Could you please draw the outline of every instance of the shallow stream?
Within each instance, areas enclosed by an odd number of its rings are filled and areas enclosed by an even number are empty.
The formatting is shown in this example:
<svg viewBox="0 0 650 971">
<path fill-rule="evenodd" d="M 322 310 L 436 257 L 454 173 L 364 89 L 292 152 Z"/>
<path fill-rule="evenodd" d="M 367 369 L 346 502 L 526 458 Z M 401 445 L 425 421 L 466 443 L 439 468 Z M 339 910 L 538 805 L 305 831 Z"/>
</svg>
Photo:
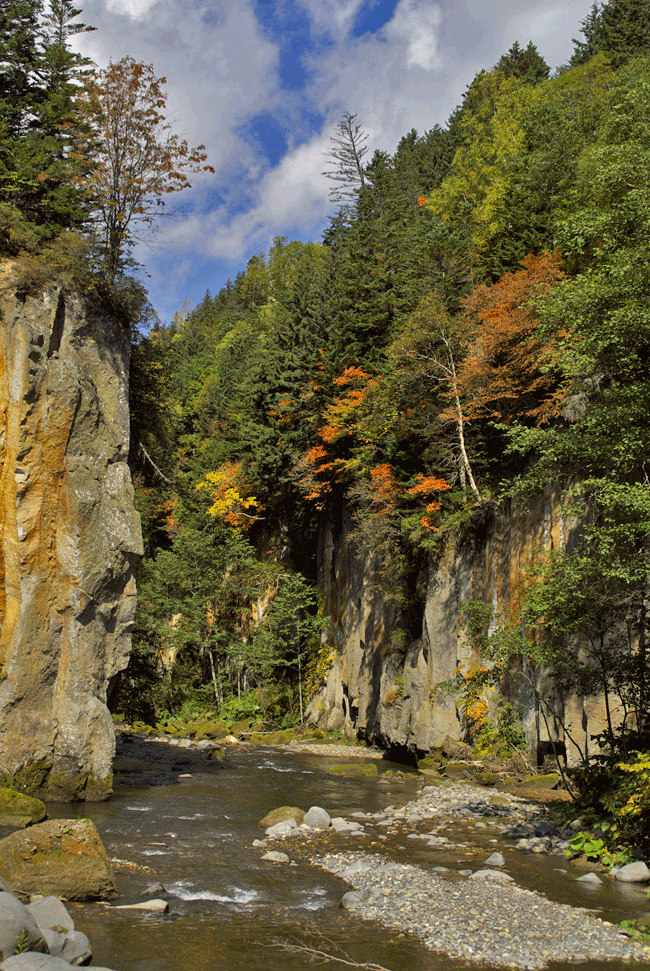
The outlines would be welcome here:
<svg viewBox="0 0 650 971">
<path fill-rule="evenodd" d="M 378 762 L 381 779 L 343 779 L 327 775 L 327 768 L 346 759 L 260 748 L 230 748 L 223 763 L 208 761 L 203 754 L 127 737 L 121 741 L 114 796 L 109 802 L 75 807 L 69 805 L 47 806 L 52 817 L 88 816 L 93 819 L 116 870 L 121 904 L 144 900 L 143 892 L 153 883 L 163 884 L 169 896 L 170 912 L 163 916 L 144 915 L 100 905 L 76 905 L 72 911 L 77 927 L 90 936 L 94 963 L 123 971 L 305 971 L 313 966 L 307 953 L 288 954 L 276 946 L 290 940 L 359 963 L 372 962 L 394 971 L 467 971 L 468 965 L 428 951 L 419 942 L 358 918 L 338 906 L 347 885 L 307 863 L 311 847 L 289 852 L 297 866 L 261 861 L 264 850 L 251 844 L 263 835 L 257 823 L 268 811 L 281 805 L 322 806 L 331 814 L 348 817 L 355 811 L 375 812 L 413 798 L 423 782 L 414 772 L 402 780 L 381 781 L 384 770 L 404 768 L 385 761 Z M 489 827 L 481 830 L 461 817 L 444 832 L 456 843 L 466 844 L 465 850 L 431 850 L 403 836 L 379 838 L 380 829 L 363 838 L 342 834 L 318 838 L 312 851 L 366 850 L 422 866 L 477 867 L 495 848 L 507 853 L 507 870 L 521 886 L 539 890 L 554 900 L 592 909 L 610 921 L 635 917 L 648 910 L 644 892 L 608 881 L 596 888 L 575 882 L 579 873 L 558 856 L 537 856 L 508 849 Z M 591 964 L 588 971 L 621 971 L 628 963 Z M 329 961 L 320 965 L 329 971 L 346 965 Z M 577 965 L 554 965 L 554 971 L 567 971 Z"/>
</svg>

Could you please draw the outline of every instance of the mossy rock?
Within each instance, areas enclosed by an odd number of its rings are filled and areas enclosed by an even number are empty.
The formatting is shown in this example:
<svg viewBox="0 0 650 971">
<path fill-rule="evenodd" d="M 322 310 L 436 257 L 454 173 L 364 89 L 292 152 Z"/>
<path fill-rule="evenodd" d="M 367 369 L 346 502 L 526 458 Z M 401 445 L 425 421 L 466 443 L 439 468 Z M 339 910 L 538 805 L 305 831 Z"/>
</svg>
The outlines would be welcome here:
<svg viewBox="0 0 650 971">
<path fill-rule="evenodd" d="M 225 757 L 225 749 L 218 747 L 220 748 L 212 748 L 207 750 L 205 754 L 207 759 L 214 761 L 223 761 Z"/>
<path fill-rule="evenodd" d="M 482 786 L 491 787 L 497 785 L 501 780 L 500 776 L 496 773 L 485 770 L 480 771 L 475 771 L 473 774 L 476 779 Z"/>
<path fill-rule="evenodd" d="M 437 769 L 441 766 L 441 761 L 439 758 L 432 756 L 427 756 L 417 761 L 417 766 L 419 770 L 426 769 Z"/>
<path fill-rule="evenodd" d="M 442 778 L 442 774 L 440 770 L 436 768 L 419 768 L 418 773 L 426 779 L 431 779 L 436 780 Z"/>
<path fill-rule="evenodd" d="M 314 727 L 309 728 L 305 734 L 305 738 L 308 738 L 314 740 L 322 740 L 324 737 L 324 733 L 321 729 Z"/>
<path fill-rule="evenodd" d="M 280 731 L 261 736 L 261 743 L 267 745 L 284 745 L 297 738 L 295 731 L 290 729 L 286 729 Z"/>
<path fill-rule="evenodd" d="M 522 785 L 533 788 L 542 789 L 554 789 L 560 784 L 561 780 L 559 774 L 555 773 L 549 773 L 547 774 L 529 776 L 523 780 Z"/>
<path fill-rule="evenodd" d="M 45 804 L 40 800 L 8 789 L 0 788 L 0 825 L 21 828 L 37 823 L 45 819 L 47 815 Z"/>
<path fill-rule="evenodd" d="M 249 732 L 252 722 L 252 718 L 245 718 L 237 721 L 232 725 L 231 732 L 234 736 L 239 736 L 245 733 Z"/>
<path fill-rule="evenodd" d="M 445 778 L 456 781 L 475 781 L 475 774 L 464 765 L 456 763 L 448 763 L 445 767 Z"/>
<path fill-rule="evenodd" d="M 293 818 L 299 827 L 302 823 L 306 812 L 296 807 L 286 806 L 282 806 L 268 813 L 258 824 L 260 828 L 265 829 L 276 824 Z"/>
<path fill-rule="evenodd" d="M 212 740 L 224 737 L 228 732 L 222 721 L 218 720 L 211 720 L 202 722 L 195 726 L 195 737 L 197 741 L 202 738 L 206 738 Z"/>
<path fill-rule="evenodd" d="M 347 778 L 378 777 L 378 767 L 373 761 L 372 763 L 353 763 L 334 766 L 327 770 L 327 774 Z"/>
<path fill-rule="evenodd" d="M 28 894 L 52 895 L 72 901 L 111 899 L 117 896 L 117 889 L 105 850 L 93 823 L 88 819 L 52 820 L 37 824 L 0 840 L 0 874 L 12 886 Z"/>
<path fill-rule="evenodd" d="M 133 732 L 139 735 L 146 737 L 156 733 L 156 729 L 150 726 L 145 723 L 140 721 L 133 722 L 132 728 Z"/>
</svg>

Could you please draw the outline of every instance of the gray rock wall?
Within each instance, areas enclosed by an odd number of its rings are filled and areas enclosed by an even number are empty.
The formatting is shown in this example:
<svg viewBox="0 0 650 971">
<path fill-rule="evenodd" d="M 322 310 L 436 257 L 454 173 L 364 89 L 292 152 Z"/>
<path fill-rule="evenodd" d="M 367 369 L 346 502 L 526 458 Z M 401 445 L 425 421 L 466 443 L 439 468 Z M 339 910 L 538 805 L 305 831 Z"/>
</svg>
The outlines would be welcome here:
<svg viewBox="0 0 650 971">
<path fill-rule="evenodd" d="M 110 795 L 114 732 L 106 701 L 108 681 L 128 663 L 135 606 L 134 568 L 142 549 L 139 517 L 133 507 L 133 491 L 127 461 L 129 445 L 128 375 L 130 335 L 115 319 L 89 307 L 83 299 L 54 285 L 36 297 L 19 292 L 10 264 L 0 269 L 0 777 L 45 800 L 102 799 Z"/>
<path fill-rule="evenodd" d="M 493 605 L 494 615 L 517 604 L 526 572 L 547 550 L 566 547 L 577 522 L 568 521 L 555 496 L 548 492 L 529 507 L 508 502 L 488 512 L 461 536 L 441 537 L 438 548 L 430 557 L 425 591 L 420 595 L 422 623 L 420 637 L 401 647 L 394 634 L 403 626 L 393 591 L 382 586 L 371 557 L 360 557 L 349 540 L 349 522 L 334 534 L 330 528 L 323 535 L 319 552 L 320 578 L 331 620 L 324 636 L 332 648 L 331 661 L 307 710 L 310 722 L 370 740 L 386 747 L 423 753 L 440 745 L 447 736 L 461 740 L 467 729 L 458 693 L 451 690 L 450 683 L 459 670 L 465 674 L 472 665 L 484 663 L 467 636 L 463 607 L 476 599 Z M 511 671 L 501 689 L 522 715 L 530 752 L 541 759 L 551 750 L 550 739 L 566 746 L 569 763 L 577 760 L 578 752 L 550 712 L 551 705 L 570 729 L 571 737 L 582 747 L 606 725 L 602 698 L 561 697 L 543 671 L 533 672 L 524 658 Z M 494 714 L 501 693 L 487 690 L 484 700 Z M 540 705 L 532 688 L 532 680 L 550 706 Z"/>
</svg>

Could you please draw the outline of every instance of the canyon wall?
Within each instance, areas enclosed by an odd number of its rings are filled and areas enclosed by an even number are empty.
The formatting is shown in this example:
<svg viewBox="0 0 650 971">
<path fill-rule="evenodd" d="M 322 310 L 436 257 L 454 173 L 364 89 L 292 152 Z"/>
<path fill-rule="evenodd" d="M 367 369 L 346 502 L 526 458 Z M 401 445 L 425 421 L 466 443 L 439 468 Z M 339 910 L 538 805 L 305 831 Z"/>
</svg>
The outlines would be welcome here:
<svg viewBox="0 0 650 971">
<path fill-rule="evenodd" d="M 447 737 L 460 741 L 467 730 L 459 692 L 452 687 L 457 671 L 466 674 L 473 665 L 485 664 L 468 635 L 464 606 L 478 600 L 491 605 L 494 619 L 517 600 L 525 572 L 548 550 L 571 545 L 577 526 L 576 520 L 568 521 L 554 494 L 549 492 L 528 506 L 509 501 L 487 511 L 458 535 L 442 535 L 411 598 L 420 603 L 421 626 L 413 640 L 406 638 L 398 599 L 379 574 L 372 555 L 360 556 L 349 538 L 350 524 L 323 533 L 319 555 L 321 585 L 330 622 L 323 636 L 330 648 L 329 664 L 308 709 L 308 719 L 321 727 L 362 738 L 390 749 L 423 753 L 441 745 Z M 603 699 L 560 695 L 544 672 L 531 670 L 524 659 L 514 665 L 498 691 L 486 691 L 485 701 L 494 716 L 501 697 L 509 700 L 521 715 L 530 752 L 541 761 L 555 746 L 566 753 L 569 764 L 579 759 L 576 747 L 594 747 L 589 737 L 605 728 Z M 539 704 L 540 693 L 547 703 Z"/>
<path fill-rule="evenodd" d="M 110 795 L 115 734 L 106 703 L 109 682 L 128 662 L 135 605 L 134 568 L 143 546 L 128 465 L 129 437 L 128 379 L 130 334 L 117 320 L 55 284 L 36 296 L 20 291 L 11 264 L 0 268 L 0 711 L 0 779 L 48 800 L 100 800 Z"/>
</svg>

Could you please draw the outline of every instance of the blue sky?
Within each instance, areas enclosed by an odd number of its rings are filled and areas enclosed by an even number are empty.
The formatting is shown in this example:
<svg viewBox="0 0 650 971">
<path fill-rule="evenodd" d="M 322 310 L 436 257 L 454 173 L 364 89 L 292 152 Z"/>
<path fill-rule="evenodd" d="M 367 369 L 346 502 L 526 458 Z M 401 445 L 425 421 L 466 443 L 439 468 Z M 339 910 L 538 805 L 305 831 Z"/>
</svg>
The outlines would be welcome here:
<svg viewBox="0 0 650 971">
<path fill-rule="evenodd" d="M 183 209 L 174 219 L 164 220 L 156 237 L 139 248 L 138 257 L 146 267 L 151 301 L 164 322 L 187 301 L 193 307 L 209 289 L 213 295 L 257 253 L 267 252 L 275 236 L 318 241 L 332 211 L 328 195 L 330 184 L 322 174 L 334 129 L 344 111 L 352 112 L 369 136 L 368 147 L 393 152 L 401 136 L 415 127 L 420 133 L 445 122 L 478 69 L 492 66 L 514 41 L 533 41 L 552 68 L 567 61 L 591 0 L 300 0 L 86 0 L 82 20 L 99 29 L 79 37 L 79 47 L 101 67 L 127 55 L 154 65 L 156 75 L 167 77 L 168 110 L 175 129 L 192 145 L 205 144 L 215 172 L 193 177 L 191 189 L 173 198 Z"/>
</svg>

